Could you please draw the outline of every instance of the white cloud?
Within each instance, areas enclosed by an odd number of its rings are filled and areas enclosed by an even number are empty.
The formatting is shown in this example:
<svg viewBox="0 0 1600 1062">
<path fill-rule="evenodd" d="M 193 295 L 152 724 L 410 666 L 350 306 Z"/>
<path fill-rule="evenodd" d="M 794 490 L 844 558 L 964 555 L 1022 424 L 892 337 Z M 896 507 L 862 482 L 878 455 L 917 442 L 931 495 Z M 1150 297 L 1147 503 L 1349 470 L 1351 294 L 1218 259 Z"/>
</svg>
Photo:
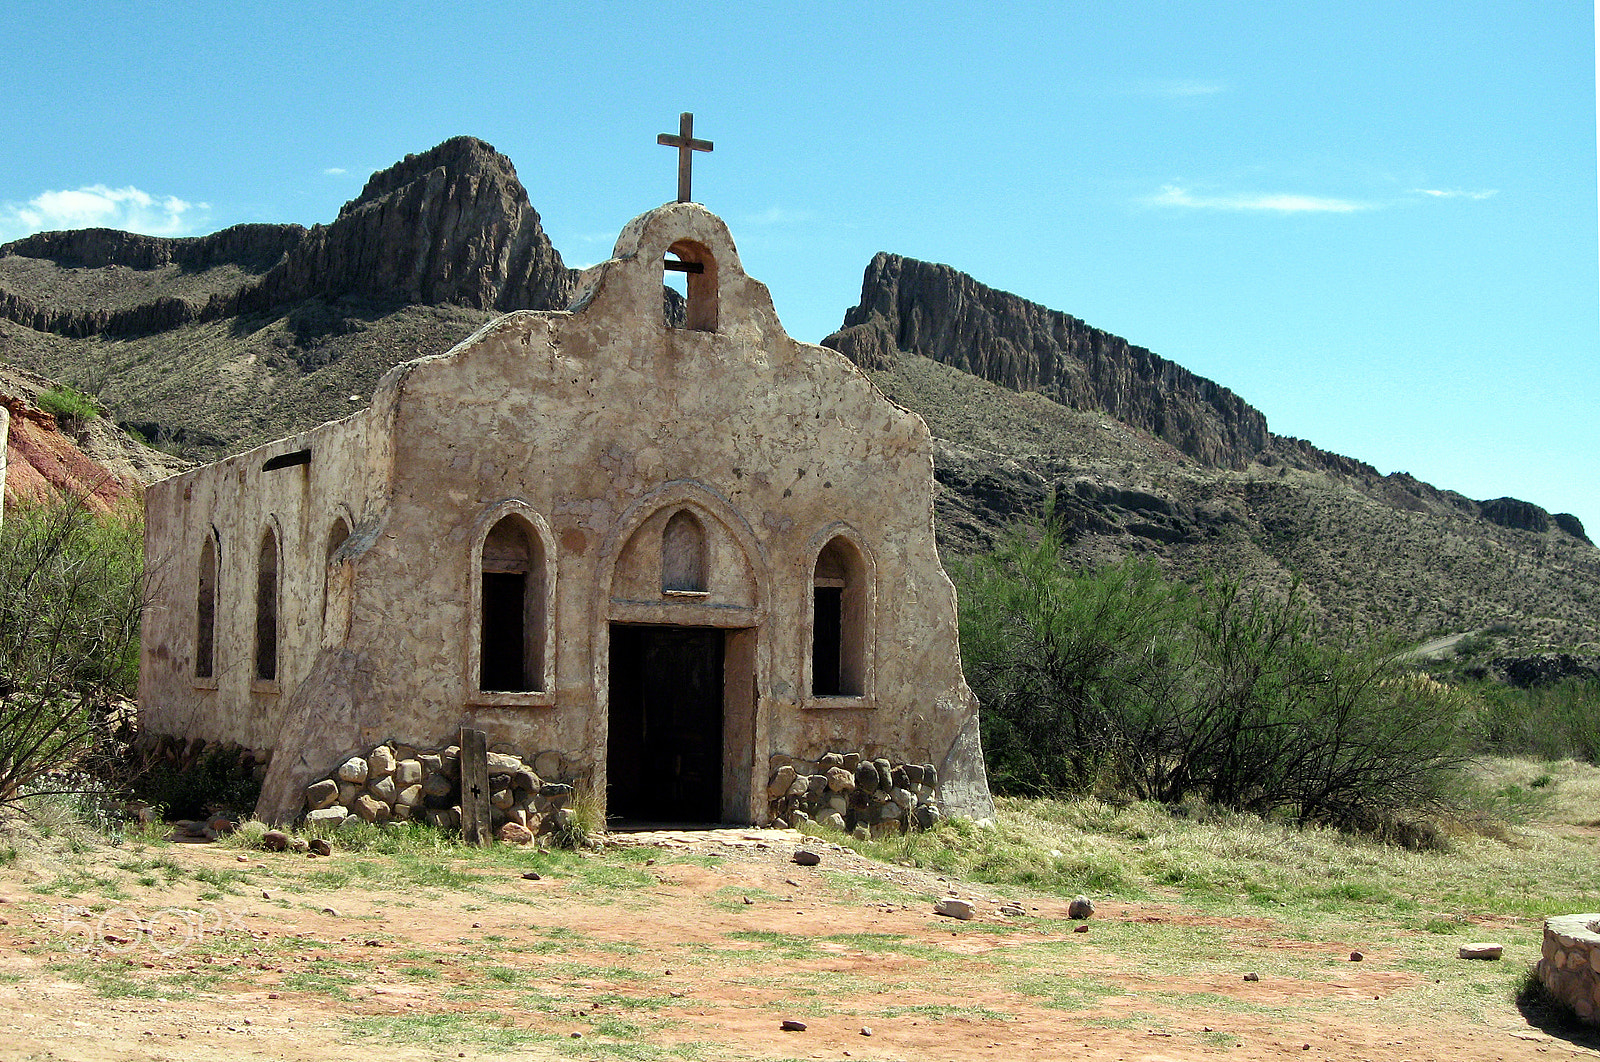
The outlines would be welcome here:
<svg viewBox="0 0 1600 1062">
<path fill-rule="evenodd" d="M 1372 204 L 1352 200 L 1288 193 L 1209 195 L 1197 195 L 1179 186 L 1165 185 L 1159 193 L 1146 199 L 1147 204 L 1157 206 L 1230 211 L 1256 211 L 1282 213 L 1351 213 L 1374 208 Z"/>
<path fill-rule="evenodd" d="M 323 170 L 324 176 L 341 176 L 347 174 L 347 169 L 340 167 L 330 167 Z"/>
<path fill-rule="evenodd" d="M 772 206 L 758 214 L 748 215 L 743 219 L 744 224 L 752 226 L 760 226 L 803 223 L 812 220 L 813 214 L 808 211 L 795 211 L 776 206 Z"/>
<path fill-rule="evenodd" d="M 1134 94 L 1159 98 L 1174 99 L 1185 99 L 1218 94 L 1227 90 L 1227 86 L 1221 83 L 1194 79 L 1155 79 L 1138 82 L 1133 88 Z"/>
<path fill-rule="evenodd" d="M 1447 190 L 1431 189 L 1413 189 L 1413 193 L 1438 198 L 1465 198 L 1473 200 L 1481 200 L 1489 198 L 1497 194 L 1497 189 L 1473 191 L 1454 189 Z"/>
<path fill-rule="evenodd" d="M 104 227 L 160 236 L 173 236 L 193 233 L 205 220 L 209 204 L 185 201 L 174 196 L 156 196 L 133 187 L 115 188 L 97 184 L 72 190 L 46 191 L 21 204 L 12 202 L 0 203 L 0 240 L 8 240 L 36 232 L 95 227 Z"/>
</svg>

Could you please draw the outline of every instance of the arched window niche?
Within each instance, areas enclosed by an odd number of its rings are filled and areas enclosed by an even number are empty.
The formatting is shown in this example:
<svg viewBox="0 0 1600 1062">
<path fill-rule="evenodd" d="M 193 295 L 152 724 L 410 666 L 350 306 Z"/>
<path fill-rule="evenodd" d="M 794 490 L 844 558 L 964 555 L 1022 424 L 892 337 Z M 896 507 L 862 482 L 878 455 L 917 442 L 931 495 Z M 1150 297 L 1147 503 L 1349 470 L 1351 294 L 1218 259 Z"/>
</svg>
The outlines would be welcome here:
<svg viewBox="0 0 1600 1062">
<path fill-rule="evenodd" d="M 668 256 L 663 263 L 664 271 L 681 273 L 685 277 L 683 291 L 686 305 L 683 328 L 695 331 L 716 332 L 718 325 L 718 274 L 716 260 L 708 249 L 697 241 L 684 239 L 673 243 L 668 249 Z"/>
<path fill-rule="evenodd" d="M 547 703 L 550 684 L 551 623 L 554 580 L 546 526 L 535 514 L 518 506 L 491 513 L 478 548 L 475 566 L 475 636 L 468 652 L 476 703 L 524 704 Z"/>
<path fill-rule="evenodd" d="M 218 549 L 214 530 L 208 530 L 201 548 L 197 576 L 196 605 L 196 627 L 194 665 L 194 677 L 200 685 L 215 686 L 215 645 L 218 572 L 217 565 Z"/>
<path fill-rule="evenodd" d="M 661 588 L 664 596 L 704 596 L 708 591 L 708 573 L 709 563 L 706 534 L 702 522 L 688 509 L 680 509 L 669 518 L 662 532 L 661 565 Z"/>
<path fill-rule="evenodd" d="M 335 517 L 329 531 L 325 548 L 322 593 L 322 621 L 325 629 L 327 624 L 330 592 L 329 581 L 332 574 L 330 568 L 335 552 L 351 535 L 351 526 L 345 515 L 341 514 Z"/>
<path fill-rule="evenodd" d="M 810 696 L 820 700 L 846 698 L 857 701 L 869 695 L 873 614 L 872 580 L 868 560 L 860 547 L 846 534 L 836 534 L 819 550 L 813 568 L 811 606 Z"/>
<path fill-rule="evenodd" d="M 257 559 L 257 566 L 254 677 L 257 681 L 270 683 L 276 681 L 278 673 L 279 622 L 281 590 L 281 546 L 276 526 L 270 524 L 263 533 Z"/>
</svg>

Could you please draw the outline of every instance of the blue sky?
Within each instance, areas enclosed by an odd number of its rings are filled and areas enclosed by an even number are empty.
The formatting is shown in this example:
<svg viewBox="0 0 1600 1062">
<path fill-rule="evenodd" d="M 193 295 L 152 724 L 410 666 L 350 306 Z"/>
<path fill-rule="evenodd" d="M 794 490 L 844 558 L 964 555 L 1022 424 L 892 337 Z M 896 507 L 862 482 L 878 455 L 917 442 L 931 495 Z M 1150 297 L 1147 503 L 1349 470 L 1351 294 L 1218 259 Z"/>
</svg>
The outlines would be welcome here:
<svg viewBox="0 0 1600 1062">
<path fill-rule="evenodd" d="M 748 272 L 767 283 L 790 333 L 820 340 L 858 298 L 862 268 L 879 249 L 941 262 L 1118 334 L 1230 387 L 1265 413 L 1273 430 L 1480 498 L 1510 494 L 1578 515 L 1600 541 L 1600 338 L 1593 10 L 1570 0 L 1110 3 L 644 4 L 11 3 L 0 48 L 9 94 L 0 122 L 0 241 L 40 229 L 102 224 L 164 234 L 200 234 L 243 221 L 329 222 L 372 171 L 459 133 L 483 137 L 512 159 L 555 244 L 571 265 L 602 260 L 627 219 L 674 196 L 675 153 L 653 143 L 687 109 L 716 152 L 696 158 L 695 197 L 729 221 Z"/>
</svg>

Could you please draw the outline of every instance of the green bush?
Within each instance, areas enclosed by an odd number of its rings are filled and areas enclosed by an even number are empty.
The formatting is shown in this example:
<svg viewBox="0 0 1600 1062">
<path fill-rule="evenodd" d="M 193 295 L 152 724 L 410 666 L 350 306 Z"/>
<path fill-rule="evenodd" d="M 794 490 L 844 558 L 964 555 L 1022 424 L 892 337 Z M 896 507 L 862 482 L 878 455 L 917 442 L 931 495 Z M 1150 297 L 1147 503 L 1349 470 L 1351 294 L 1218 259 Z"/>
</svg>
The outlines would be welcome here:
<svg viewBox="0 0 1600 1062">
<path fill-rule="evenodd" d="M 119 725 L 112 710 L 114 697 L 133 697 L 137 687 L 139 618 L 142 605 L 142 528 L 136 516 L 97 517 L 75 499 L 50 504 L 13 508 L 0 524 L 0 805 L 19 796 L 38 776 L 71 764 Z"/>
<path fill-rule="evenodd" d="M 164 764 L 153 765 L 135 780 L 134 787 L 140 798 L 163 811 L 165 817 L 195 819 L 217 810 L 247 814 L 253 810 L 259 798 L 261 785 L 254 777 L 249 764 L 241 764 L 243 750 L 217 747 L 203 752 L 186 768 L 177 768 Z"/>
<path fill-rule="evenodd" d="M 1600 682 L 1590 679 L 1571 678 L 1551 686 L 1523 689 L 1486 679 L 1468 689 L 1476 701 L 1474 737 L 1482 751 L 1505 755 L 1531 755 L 1550 760 L 1570 758 L 1600 765 Z"/>
<path fill-rule="evenodd" d="M 1167 581 L 1150 563 L 1129 562 L 1096 571 L 1076 571 L 1065 560 L 1062 540 L 1047 518 L 1043 524 L 1013 532 L 996 552 L 956 569 L 962 588 L 961 632 L 966 673 L 984 707 L 983 736 L 993 784 L 998 791 L 1030 795 L 1118 792 L 1171 805 L 1195 799 L 1234 809 L 1407 837 L 1418 834 L 1411 812 L 1446 806 L 1452 774 L 1462 764 L 1457 704 L 1444 686 L 1401 672 L 1392 645 L 1328 644 L 1293 591 L 1283 600 L 1243 590 L 1236 581 L 1212 577 L 1196 588 Z"/>
<path fill-rule="evenodd" d="M 69 425 L 82 424 L 100 416 L 100 408 L 93 398 L 65 385 L 57 385 L 39 395 L 37 402 L 40 409 L 53 415 L 61 422 Z"/>
</svg>

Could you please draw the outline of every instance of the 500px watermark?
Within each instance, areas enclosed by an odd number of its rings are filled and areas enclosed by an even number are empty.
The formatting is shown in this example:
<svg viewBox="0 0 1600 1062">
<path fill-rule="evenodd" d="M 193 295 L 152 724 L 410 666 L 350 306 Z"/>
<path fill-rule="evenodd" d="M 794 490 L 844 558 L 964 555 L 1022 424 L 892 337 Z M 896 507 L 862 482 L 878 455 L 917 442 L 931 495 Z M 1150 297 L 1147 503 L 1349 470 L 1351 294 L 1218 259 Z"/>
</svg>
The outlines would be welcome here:
<svg viewBox="0 0 1600 1062">
<path fill-rule="evenodd" d="M 168 907 L 146 913 L 121 904 L 98 913 L 85 908 L 63 905 L 60 910 L 62 932 L 69 940 L 68 946 L 78 952 L 132 953 L 144 948 L 166 957 L 178 955 L 210 933 L 218 935 L 235 931 L 251 937 L 251 932 L 233 911 L 214 905 L 198 908 Z"/>
</svg>

